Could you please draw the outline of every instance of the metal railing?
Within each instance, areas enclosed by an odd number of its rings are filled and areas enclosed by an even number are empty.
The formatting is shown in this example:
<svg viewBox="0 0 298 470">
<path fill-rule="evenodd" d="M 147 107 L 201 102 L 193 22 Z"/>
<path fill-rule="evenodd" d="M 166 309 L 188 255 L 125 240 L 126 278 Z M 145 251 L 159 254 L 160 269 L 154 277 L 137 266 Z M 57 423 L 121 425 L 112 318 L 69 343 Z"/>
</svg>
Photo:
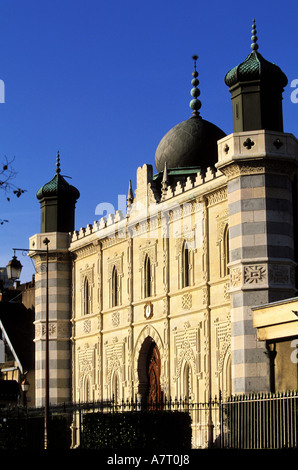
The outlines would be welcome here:
<svg viewBox="0 0 298 470">
<path fill-rule="evenodd" d="M 223 402 L 218 398 L 206 403 L 197 403 L 184 399 L 166 399 L 158 403 L 142 403 L 137 400 L 126 400 L 117 401 L 113 400 L 72 403 L 63 403 L 50 407 L 50 416 L 59 415 L 68 416 L 68 420 L 71 424 L 74 446 L 80 446 L 80 437 L 83 433 L 83 414 L 88 413 L 114 413 L 162 410 L 167 411 L 181 411 L 189 413 L 192 421 L 192 448 L 208 448 L 212 447 L 238 449 L 271 449 L 298 448 L 298 391 L 293 392 L 270 394 L 272 393 L 241 395 L 233 396 Z M 43 416 L 43 408 L 20 409 L 20 406 L 9 409 L 0 409 L 0 421 L 24 417 Z"/>
<path fill-rule="evenodd" d="M 215 446 L 220 447 L 220 409 L 221 411 L 220 401 L 216 398 L 209 402 L 197 403 L 187 399 L 179 399 L 165 398 L 161 401 L 157 402 L 142 402 L 138 400 L 123 400 L 117 401 L 113 399 L 111 401 L 87 403 L 78 403 L 74 404 L 74 428 L 76 428 L 76 445 L 80 444 L 80 438 L 83 434 L 83 417 L 84 413 L 93 412 L 114 413 L 148 411 L 165 411 L 174 412 L 176 411 L 189 413 L 192 424 L 192 448 L 209 448 Z"/>
<path fill-rule="evenodd" d="M 270 393 L 263 393 L 240 396 L 234 396 L 221 405 L 221 447 L 226 448 L 249 449 L 271 449 L 294 448 L 298 447 L 298 391 L 292 392 L 274 394 Z"/>
</svg>

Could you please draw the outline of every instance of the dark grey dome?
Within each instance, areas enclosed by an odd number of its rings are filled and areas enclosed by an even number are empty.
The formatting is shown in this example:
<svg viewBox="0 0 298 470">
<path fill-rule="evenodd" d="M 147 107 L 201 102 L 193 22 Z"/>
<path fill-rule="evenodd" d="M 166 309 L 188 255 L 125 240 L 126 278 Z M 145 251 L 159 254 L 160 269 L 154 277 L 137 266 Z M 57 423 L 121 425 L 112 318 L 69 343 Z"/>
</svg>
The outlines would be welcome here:
<svg viewBox="0 0 298 470">
<path fill-rule="evenodd" d="M 227 135 L 215 125 L 203 119 L 199 116 L 194 116 L 180 123 L 171 129 L 161 140 L 157 148 L 155 156 L 155 165 L 158 173 L 164 171 L 165 161 L 167 164 L 167 168 L 197 167 L 206 168 L 214 165 L 218 160 L 217 145 L 217 141 Z"/>
</svg>

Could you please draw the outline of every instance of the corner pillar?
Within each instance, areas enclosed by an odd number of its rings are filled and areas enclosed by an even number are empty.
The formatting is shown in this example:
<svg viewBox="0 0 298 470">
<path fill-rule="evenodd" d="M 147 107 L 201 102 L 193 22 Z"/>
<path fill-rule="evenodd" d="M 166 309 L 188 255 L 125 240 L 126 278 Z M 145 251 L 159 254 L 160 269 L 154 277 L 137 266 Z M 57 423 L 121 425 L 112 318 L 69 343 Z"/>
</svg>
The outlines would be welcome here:
<svg viewBox="0 0 298 470">
<path fill-rule="evenodd" d="M 45 406 L 46 386 L 45 368 L 46 352 L 46 304 L 48 299 L 49 381 L 49 404 L 58 404 L 64 402 L 71 401 L 71 346 L 70 342 L 71 334 L 71 277 L 72 265 L 69 250 L 69 233 L 50 232 L 35 235 L 30 238 L 30 256 L 34 261 L 36 269 L 35 312 L 35 345 L 36 407 Z M 49 238 L 48 251 L 48 273 L 46 267 L 46 255 L 37 251 L 44 249 L 43 239 Z M 48 282 L 48 297 L 46 292 Z"/>
<path fill-rule="evenodd" d="M 257 335 L 252 320 L 252 307 L 291 297 L 296 293 L 294 274 L 295 267 L 292 188 L 292 177 L 296 171 L 297 153 L 297 141 L 292 135 L 261 130 L 235 133 L 219 141 L 219 160 L 217 167 L 227 176 L 229 218 L 230 284 L 231 303 L 232 353 L 232 393 L 245 393 L 270 390 L 268 363 L 265 353 L 265 343 L 257 341 Z"/>
</svg>

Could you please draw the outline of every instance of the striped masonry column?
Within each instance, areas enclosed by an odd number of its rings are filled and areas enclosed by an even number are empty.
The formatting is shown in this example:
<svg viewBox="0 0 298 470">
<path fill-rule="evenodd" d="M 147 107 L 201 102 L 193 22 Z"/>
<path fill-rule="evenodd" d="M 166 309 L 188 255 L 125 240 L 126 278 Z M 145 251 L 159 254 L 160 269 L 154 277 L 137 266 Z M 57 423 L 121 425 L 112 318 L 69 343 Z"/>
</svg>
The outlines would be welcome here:
<svg viewBox="0 0 298 470">
<path fill-rule="evenodd" d="M 233 134 L 224 140 L 226 145 L 235 153 L 230 152 L 228 157 L 218 165 L 227 177 L 229 217 L 231 319 L 232 387 L 233 393 L 245 393 L 269 390 L 268 358 L 265 354 L 265 345 L 257 340 L 256 330 L 253 326 L 251 307 L 290 297 L 295 295 L 294 262 L 294 246 L 292 202 L 292 184 L 291 179 L 295 166 L 293 159 L 277 154 L 272 155 L 270 144 L 274 136 L 269 133 L 271 141 L 265 131 L 250 133 Z M 252 145 L 244 145 L 249 141 Z"/>
<path fill-rule="evenodd" d="M 71 334 L 71 262 L 68 250 L 69 235 L 62 233 L 47 233 L 33 236 L 30 240 L 30 246 L 36 249 L 44 249 L 43 241 L 46 236 L 49 240 L 48 285 L 49 313 L 49 404 L 56 404 L 71 401 L 71 346 L 70 342 Z M 36 407 L 44 406 L 45 402 L 45 323 L 46 301 L 46 255 L 36 252 L 31 254 L 36 266 L 35 317 L 35 361 Z"/>
</svg>

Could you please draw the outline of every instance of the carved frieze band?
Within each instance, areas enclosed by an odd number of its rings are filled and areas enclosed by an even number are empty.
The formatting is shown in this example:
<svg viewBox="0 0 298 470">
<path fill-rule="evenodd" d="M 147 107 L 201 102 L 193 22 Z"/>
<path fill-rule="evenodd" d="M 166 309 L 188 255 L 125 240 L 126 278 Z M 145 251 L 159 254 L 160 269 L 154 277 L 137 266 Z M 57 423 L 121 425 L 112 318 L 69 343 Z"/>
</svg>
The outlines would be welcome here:
<svg viewBox="0 0 298 470">
<path fill-rule="evenodd" d="M 251 160 L 249 161 L 241 161 L 233 163 L 221 168 L 221 171 L 230 179 L 244 175 L 252 174 L 273 173 L 277 174 L 290 175 L 292 171 L 292 165 L 288 164 L 288 165 L 281 162 L 269 160 L 268 161 L 260 160 L 261 161 L 256 160 L 256 161 Z"/>
<path fill-rule="evenodd" d="M 60 339 L 65 338 L 69 338 L 70 332 L 70 322 L 66 322 L 64 321 L 62 322 L 49 322 L 48 327 L 48 332 L 49 338 Z M 35 325 L 35 338 L 38 339 L 45 339 L 46 331 L 46 326 L 45 322 L 41 322 Z"/>
<path fill-rule="evenodd" d="M 287 285 L 286 284 L 294 285 L 294 268 L 290 266 L 277 264 L 252 264 L 241 266 L 231 267 L 230 272 L 230 283 L 232 288 L 236 288 L 245 285 L 261 285 L 267 283 L 267 282 L 272 285 L 277 284 Z"/>
<path fill-rule="evenodd" d="M 210 206 L 216 204 L 225 200 L 227 200 L 227 187 L 225 186 L 207 195 L 208 206 Z"/>
</svg>

